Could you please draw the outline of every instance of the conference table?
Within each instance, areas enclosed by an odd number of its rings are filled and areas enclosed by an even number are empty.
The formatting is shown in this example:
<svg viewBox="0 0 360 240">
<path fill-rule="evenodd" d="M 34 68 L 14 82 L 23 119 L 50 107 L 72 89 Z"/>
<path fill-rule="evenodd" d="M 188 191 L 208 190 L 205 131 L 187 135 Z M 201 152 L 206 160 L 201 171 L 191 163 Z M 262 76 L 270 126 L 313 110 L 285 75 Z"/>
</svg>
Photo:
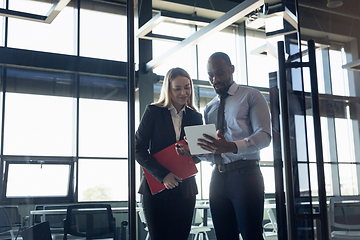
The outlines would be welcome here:
<svg viewBox="0 0 360 240">
<path fill-rule="evenodd" d="M 41 217 L 41 221 L 45 221 L 46 217 L 46 215 L 66 215 L 67 211 L 66 207 L 64 204 L 64 208 L 58 209 L 48 209 L 32 210 L 30 211 L 30 215 L 40 215 Z M 201 202 L 197 202 L 195 208 L 203 210 L 203 225 L 207 227 L 208 221 L 207 223 L 209 206 L 208 202 L 204 202 L 200 201 Z M 112 210 L 113 214 L 120 213 L 127 213 L 128 211 L 128 207 L 112 207 Z M 30 218 L 30 224 L 33 225 L 33 218 Z M 137 212 L 141 209 L 138 207 L 135 208 Z M 91 209 L 92 211 L 96 211 L 96 209 Z M 104 209 L 100 209 L 98 210 L 102 210 Z"/>
<path fill-rule="evenodd" d="M 30 213 L 32 215 L 41 215 L 41 221 L 45 221 L 46 217 L 46 215 L 66 215 L 67 211 L 66 207 L 65 205 L 63 209 L 51 209 L 31 210 Z M 128 211 L 128 207 L 111 207 L 113 214 L 120 213 L 127 213 Z M 95 209 L 97 208 L 91 208 L 92 211 L 101 210 L 103 210 L 103 208 Z M 136 210 L 137 212 L 141 209 L 137 207 Z M 30 218 L 31 220 L 32 222 L 32 218 Z M 31 225 L 33 224 L 31 221 Z"/>
<path fill-rule="evenodd" d="M 30 213 L 32 215 L 41 215 L 41 221 L 45 221 L 46 217 L 46 215 L 66 215 L 67 211 L 65 204 L 63 209 L 48 209 L 42 210 L 44 209 L 36 210 L 31 210 Z M 195 209 L 198 209 L 203 210 L 203 217 L 202 215 L 203 221 L 203 226 L 207 226 L 208 224 L 209 208 L 209 203 L 206 199 L 205 201 L 199 200 L 201 201 L 196 201 Z M 114 214 L 119 213 L 127 213 L 128 211 L 128 207 L 112 207 L 112 211 Z M 264 207 L 266 208 L 264 209 L 272 208 L 276 208 L 275 204 L 273 204 L 265 203 Z M 30 217 L 30 221 L 31 226 L 33 224 L 32 220 L 34 219 Z M 136 211 L 138 212 L 141 208 L 140 207 L 136 207 Z M 97 209 L 93 209 L 91 210 L 95 210 Z M 100 209 L 98 210 L 102 210 L 104 209 Z"/>
</svg>

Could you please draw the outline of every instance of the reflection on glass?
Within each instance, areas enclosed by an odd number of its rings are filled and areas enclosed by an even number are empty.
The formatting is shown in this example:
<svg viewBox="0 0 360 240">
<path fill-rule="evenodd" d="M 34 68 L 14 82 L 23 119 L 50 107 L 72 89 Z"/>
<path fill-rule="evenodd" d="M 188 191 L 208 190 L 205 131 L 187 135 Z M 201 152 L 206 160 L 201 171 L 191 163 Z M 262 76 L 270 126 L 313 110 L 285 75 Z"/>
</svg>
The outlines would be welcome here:
<svg viewBox="0 0 360 240">
<path fill-rule="evenodd" d="M 10 198 L 15 197 L 61 197 L 67 196 L 68 192 L 69 181 L 70 165 L 52 164 L 9 164 L 8 181 L 7 183 L 6 196 Z"/>
<path fill-rule="evenodd" d="M 125 160 L 111 160 L 99 159 L 95 160 L 87 159 L 79 159 L 79 176 L 78 201 L 127 201 L 128 197 L 128 169 L 127 165 L 129 163 Z"/>
</svg>

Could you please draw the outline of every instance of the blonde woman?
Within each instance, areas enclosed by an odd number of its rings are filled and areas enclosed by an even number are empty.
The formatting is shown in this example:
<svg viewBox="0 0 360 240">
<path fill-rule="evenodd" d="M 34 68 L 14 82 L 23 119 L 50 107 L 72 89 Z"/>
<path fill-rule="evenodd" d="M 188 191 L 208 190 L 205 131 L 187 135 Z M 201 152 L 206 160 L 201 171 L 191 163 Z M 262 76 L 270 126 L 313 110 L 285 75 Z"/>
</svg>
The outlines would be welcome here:
<svg viewBox="0 0 360 240">
<path fill-rule="evenodd" d="M 150 236 L 152 240 L 187 240 L 190 231 L 197 191 L 197 187 L 195 177 L 191 177 L 187 179 L 182 179 L 159 164 L 152 155 L 184 138 L 184 126 L 199 125 L 203 124 L 202 119 L 202 115 L 198 113 L 193 105 L 193 83 L 188 73 L 183 68 L 173 68 L 168 71 L 164 79 L 162 87 L 159 101 L 146 107 L 136 134 L 136 159 L 140 165 L 153 175 L 156 179 L 165 185 L 166 189 L 154 195 L 150 191 L 148 184 L 145 177 L 142 178 L 139 193 L 142 194 L 142 203 L 149 230 Z"/>
</svg>

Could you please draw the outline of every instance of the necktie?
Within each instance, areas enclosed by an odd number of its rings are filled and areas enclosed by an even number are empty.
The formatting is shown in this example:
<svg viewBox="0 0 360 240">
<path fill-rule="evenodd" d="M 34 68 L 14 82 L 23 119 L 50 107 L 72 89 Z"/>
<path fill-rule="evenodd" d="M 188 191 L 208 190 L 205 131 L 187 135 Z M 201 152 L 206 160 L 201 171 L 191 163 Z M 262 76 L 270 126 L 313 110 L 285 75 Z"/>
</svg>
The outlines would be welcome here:
<svg viewBox="0 0 360 240">
<path fill-rule="evenodd" d="M 224 114 L 225 102 L 225 98 L 229 95 L 226 93 L 220 97 L 220 103 L 218 108 L 217 123 L 217 129 L 219 130 L 220 134 L 224 134 Z M 218 165 L 222 163 L 222 161 L 221 154 L 214 154 L 214 156 L 215 164 Z"/>
</svg>

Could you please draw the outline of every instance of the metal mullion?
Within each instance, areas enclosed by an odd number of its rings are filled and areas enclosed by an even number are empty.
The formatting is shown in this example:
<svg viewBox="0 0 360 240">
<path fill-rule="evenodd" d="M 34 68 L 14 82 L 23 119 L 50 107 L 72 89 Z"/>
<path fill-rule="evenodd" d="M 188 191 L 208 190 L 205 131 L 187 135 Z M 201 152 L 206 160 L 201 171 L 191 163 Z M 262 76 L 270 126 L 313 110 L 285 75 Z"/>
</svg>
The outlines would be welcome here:
<svg viewBox="0 0 360 240">
<path fill-rule="evenodd" d="M 320 112 L 319 96 L 316 65 L 315 50 L 315 43 L 312 39 L 308 41 L 309 61 L 310 77 L 311 87 L 311 100 L 314 125 L 314 132 L 315 142 L 317 174 L 318 186 L 319 203 L 320 215 L 321 235 L 322 239 L 329 239 L 328 224 L 327 211 L 326 194 L 325 185 L 324 164 L 323 160 L 322 137 L 321 133 Z"/>
</svg>

